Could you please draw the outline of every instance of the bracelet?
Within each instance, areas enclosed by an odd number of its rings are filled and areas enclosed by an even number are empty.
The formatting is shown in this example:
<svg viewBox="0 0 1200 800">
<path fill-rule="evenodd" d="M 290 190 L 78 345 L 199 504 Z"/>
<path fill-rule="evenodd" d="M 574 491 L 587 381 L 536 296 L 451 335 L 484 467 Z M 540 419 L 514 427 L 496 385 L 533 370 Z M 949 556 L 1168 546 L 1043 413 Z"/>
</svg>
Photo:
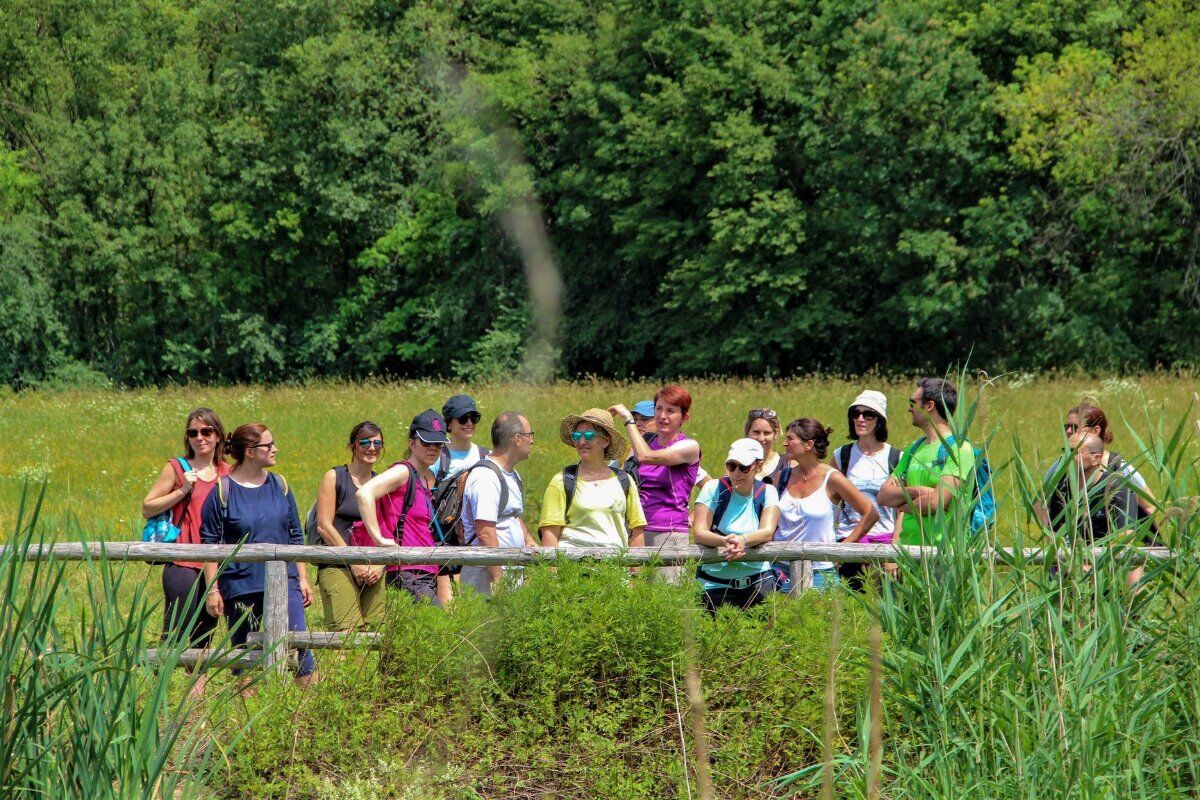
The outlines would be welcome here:
<svg viewBox="0 0 1200 800">
<path fill-rule="evenodd" d="M 208 595 L 211 595 L 215 593 L 219 594 L 219 586 L 214 584 L 208 591 Z"/>
</svg>

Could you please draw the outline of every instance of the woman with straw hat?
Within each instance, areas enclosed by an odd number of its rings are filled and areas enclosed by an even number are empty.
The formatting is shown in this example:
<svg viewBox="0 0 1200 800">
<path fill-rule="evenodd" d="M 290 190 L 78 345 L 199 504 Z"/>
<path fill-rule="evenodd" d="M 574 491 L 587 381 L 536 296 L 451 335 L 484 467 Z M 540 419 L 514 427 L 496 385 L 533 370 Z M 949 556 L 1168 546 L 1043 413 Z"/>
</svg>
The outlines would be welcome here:
<svg viewBox="0 0 1200 800">
<path fill-rule="evenodd" d="M 552 478 L 544 496 L 539 526 L 543 547 L 643 546 L 643 531 L 646 521 L 636 486 L 627 473 L 610 466 L 608 462 L 621 456 L 627 444 L 625 438 L 615 426 L 610 412 L 593 407 L 580 414 L 569 415 L 562 420 L 560 433 L 563 443 L 574 448 L 579 458 L 578 463 L 566 467 Z"/>
</svg>

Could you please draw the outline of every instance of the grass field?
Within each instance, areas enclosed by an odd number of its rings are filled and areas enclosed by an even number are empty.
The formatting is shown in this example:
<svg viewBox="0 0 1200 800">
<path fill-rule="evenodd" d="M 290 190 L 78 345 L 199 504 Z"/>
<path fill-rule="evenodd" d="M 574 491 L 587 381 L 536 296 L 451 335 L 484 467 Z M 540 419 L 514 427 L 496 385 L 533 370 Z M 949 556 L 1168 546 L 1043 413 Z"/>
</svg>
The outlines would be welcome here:
<svg viewBox="0 0 1200 800">
<path fill-rule="evenodd" d="M 429 382 L 307 385 L 298 387 L 186 387 L 152 390 L 0 394 L 0 531 L 8 531 L 14 506 L 25 482 L 49 481 L 46 520 L 70 512 L 94 539 L 128 539 L 139 535 L 139 503 L 165 461 L 180 452 L 185 413 L 199 404 L 214 407 L 230 430 L 242 422 L 261 421 L 270 426 L 280 446 L 278 468 L 295 490 L 303 513 L 314 498 L 319 478 L 328 467 L 345 461 L 344 443 L 352 425 L 365 418 L 382 425 L 389 447 L 385 459 L 400 459 L 410 417 L 428 407 L 439 408 L 449 394 L 465 390 L 477 397 L 487 425 L 497 412 L 514 408 L 526 413 L 537 436 L 533 457 L 521 469 L 530 492 L 526 502 L 532 522 L 550 476 L 570 460 L 573 452 L 556 438 L 561 417 L 585 408 L 649 398 L 655 384 L 594 381 L 538 386 L 503 384 L 473 387 Z M 1176 421 L 1192 404 L 1197 385 L 1194 376 L 1158 374 L 1140 377 L 1091 378 L 1004 376 L 982 387 L 981 415 L 970 434 L 977 445 L 990 438 L 989 453 L 994 466 L 1004 465 L 1018 441 L 1027 460 L 1048 461 L 1061 445 L 1061 426 L 1066 410 L 1085 396 L 1095 398 L 1107 412 L 1116 437 L 1112 449 L 1133 456 L 1138 450 L 1129 428 L 1145 438 L 1158 422 L 1160 413 Z M 728 443 L 740 435 L 747 409 L 758 406 L 775 407 L 783 420 L 812 415 L 834 428 L 834 445 L 845 441 L 845 408 L 861 388 L 878 387 L 888 395 L 892 443 L 902 447 L 916 438 L 905 411 L 912 381 L 802 379 L 768 383 L 745 381 L 689 381 L 695 402 L 686 430 L 702 443 L 705 467 L 718 471 Z M 998 491 L 1001 502 L 1009 488 L 1001 468 Z M 1146 474 L 1152 488 L 1157 489 L 1154 474 Z"/>
<path fill-rule="evenodd" d="M 688 756 L 694 751 L 680 676 L 694 662 L 708 707 L 714 782 L 718 797 L 818 796 L 826 658 L 836 665 L 837 705 L 832 720 L 837 796 L 876 798 L 866 739 L 866 639 L 870 619 L 882 629 L 885 750 L 881 781 L 889 798 L 987 797 L 1189 797 L 1200 773 L 1200 661 L 1200 611 L 1195 548 L 1196 442 L 1171 445 L 1141 470 L 1156 492 L 1168 481 L 1185 558 L 1155 574 L 1140 595 L 1127 594 L 1118 557 L 1085 571 L 1080 551 L 1060 574 L 1032 564 L 993 570 L 979 556 L 984 540 L 957 545 L 935 571 L 910 562 L 876 604 L 811 593 L 799 599 L 777 599 L 751 614 L 694 615 L 695 593 L 611 568 L 536 569 L 523 589 L 486 602 L 469 595 L 451 615 L 394 598 L 390 656 L 322 655 L 323 684 L 308 694 L 277 682 L 251 702 L 207 706 L 216 732 L 254 720 L 253 734 L 221 759 L 209 794 L 194 786 L 190 796 L 339 798 L 692 797 Z M 429 383 L 0 394 L 0 530 L 10 531 L 24 485 L 49 481 L 42 526 L 55 538 L 133 539 L 140 529 L 139 502 L 165 460 L 179 451 L 184 415 L 197 404 L 215 407 L 228 425 L 263 420 L 281 445 L 279 465 L 307 509 L 322 471 L 342 461 L 347 430 L 364 417 L 380 423 L 397 459 L 409 418 L 465 387 Z M 1087 396 L 1106 408 L 1116 439 L 1111 448 L 1137 460 L 1140 439 L 1161 445 L 1179 421 L 1193 419 L 1196 382 L 1191 376 L 1157 375 L 1112 379 L 1012 376 L 969 389 L 982 398 L 971 439 L 987 446 L 997 473 L 1001 541 L 1029 523 L 1007 466 L 1017 452 L 1032 470 L 1057 454 L 1065 410 Z M 844 441 L 844 408 L 861 388 L 880 388 L 888 395 L 894 445 L 914 439 L 905 411 L 912 381 L 806 379 L 783 382 L 695 381 L 691 433 L 701 441 L 708 469 L 718 468 L 749 407 L 771 405 L 785 419 L 812 415 L 835 427 L 834 444 Z M 582 382 L 541 387 L 507 384 L 472 388 L 488 421 L 498 410 L 521 409 L 539 434 L 532 461 L 523 467 L 532 523 L 546 482 L 572 455 L 554 434 L 565 413 L 649 397 L 652 385 Z M 133 563 L 100 607 L 129 607 L 141 587 L 147 600 L 157 599 L 156 569 Z M 89 574 L 76 566 L 63 616 L 87 614 Z M 184 674 L 178 671 L 170 694 L 181 695 Z M 797 784 L 777 782 L 798 770 Z"/>
</svg>

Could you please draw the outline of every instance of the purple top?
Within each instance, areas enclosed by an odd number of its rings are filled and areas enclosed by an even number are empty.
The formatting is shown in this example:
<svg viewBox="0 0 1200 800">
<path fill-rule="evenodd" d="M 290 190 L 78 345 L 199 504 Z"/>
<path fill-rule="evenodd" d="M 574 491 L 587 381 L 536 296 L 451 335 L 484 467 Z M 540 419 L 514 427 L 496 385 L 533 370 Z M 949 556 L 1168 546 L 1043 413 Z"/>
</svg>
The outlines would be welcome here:
<svg viewBox="0 0 1200 800">
<path fill-rule="evenodd" d="M 659 532 L 668 531 L 687 532 L 689 528 L 688 505 L 699 471 L 699 459 L 694 463 L 669 466 L 644 464 L 638 464 L 638 473 L 640 480 L 639 494 L 647 522 L 646 530 Z M 650 450 L 661 450 L 688 438 L 681 431 L 666 445 L 660 445 L 656 436 L 648 442 Z"/>
</svg>

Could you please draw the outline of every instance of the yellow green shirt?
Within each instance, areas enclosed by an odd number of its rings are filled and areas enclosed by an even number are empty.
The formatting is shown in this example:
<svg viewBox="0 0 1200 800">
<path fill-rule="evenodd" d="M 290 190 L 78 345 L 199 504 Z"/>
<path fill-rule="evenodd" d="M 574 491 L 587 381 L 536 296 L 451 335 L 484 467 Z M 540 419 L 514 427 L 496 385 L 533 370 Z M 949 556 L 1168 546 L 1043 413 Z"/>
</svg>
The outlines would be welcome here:
<svg viewBox="0 0 1200 800">
<path fill-rule="evenodd" d="M 550 526 L 562 526 L 559 547 L 628 546 L 628 530 L 646 525 L 646 520 L 636 486 L 631 480 L 628 495 L 622 493 L 620 482 L 615 475 L 598 481 L 577 480 L 569 514 L 565 510 L 566 500 L 561 470 L 553 476 L 543 498 L 539 528 Z"/>
<path fill-rule="evenodd" d="M 898 465 L 895 474 L 909 486 L 936 487 L 943 477 L 956 477 L 962 481 L 960 491 L 971 492 L 970 483 L 975 467 L 974 449 L 968 441 L 956 442 L 947 450 L 945 464 L 937 465 L 939 452 L 943 446 L 940 439 L 924 443 L 914 451 L 909 460 L 907 452 Z M 945 508 L 926 514 L 919 514 L 911 510 L 905 512 L 899 539 L 899 544 L 936 546 L 941 544 L 944 524 L 952 518 L 955 498 Z"/>
</svg>

